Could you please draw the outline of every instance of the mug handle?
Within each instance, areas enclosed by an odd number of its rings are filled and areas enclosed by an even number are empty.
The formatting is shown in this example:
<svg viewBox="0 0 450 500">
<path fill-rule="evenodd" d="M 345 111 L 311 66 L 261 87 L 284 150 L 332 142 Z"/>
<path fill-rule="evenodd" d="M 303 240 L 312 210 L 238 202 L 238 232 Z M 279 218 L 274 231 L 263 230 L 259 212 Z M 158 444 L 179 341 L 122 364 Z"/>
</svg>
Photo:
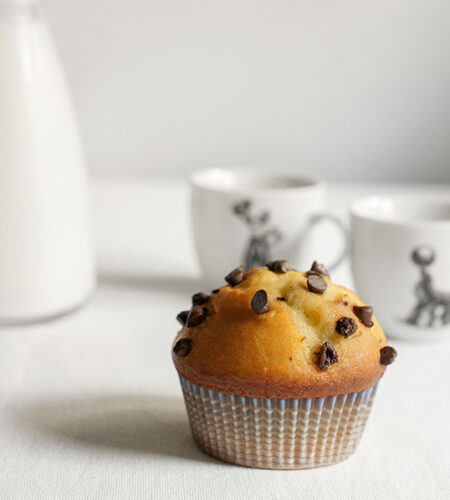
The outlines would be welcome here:
<svg viewBox="0 0 450 500">
<path fill-rule="evenodd" d="M 349 250 L 349 231 L 344 223 L 337 217 L 329 213 L 326 212 L 311 216 L 309 231 L 320 222 L 327 220 L 334 223 L 342 233 L 344 238 L 344 245 L 342 250 L 339 255 L 331 264 L 327 265 L 327 268 L 331 271 L 341 264 L 347 255 Z"/>
</svg>

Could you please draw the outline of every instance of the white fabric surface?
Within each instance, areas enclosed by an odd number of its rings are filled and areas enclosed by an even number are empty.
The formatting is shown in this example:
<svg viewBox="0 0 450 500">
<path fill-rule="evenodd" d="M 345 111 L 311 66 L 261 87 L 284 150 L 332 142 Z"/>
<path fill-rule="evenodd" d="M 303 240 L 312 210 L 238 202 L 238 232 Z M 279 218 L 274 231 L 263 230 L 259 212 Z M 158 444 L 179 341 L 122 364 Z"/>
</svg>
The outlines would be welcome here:
<svg viewBox="0 0 450 500">
<path fill-rule="evenodd" d="M 87 306 L 76 313 L 49 323 L 2 329 L 0 333 L 0 499 L 167 499 L 176 498 L 209 499 L 327 499 L 439 499 L 450 498 L 449 341 L 432 344 L 412 344 L 391 341 L 400 354 L 381 382 L 370 420 L 356 454 L 344 463 L 321 469 L 301 471 L 270 471 L 249 469 L 223 464 L 204 455 L 192 442 L 177 377 L 170 358 L 170 345 L 177 328 L 175 314 L 187 306 L 191 293 L 200 289 L 190 235 L 186 188 L 162 183 L 98 181 L 93 185 L 93 202 L 97 236 L 100 277 L 98 291 Z M 332 186 L 330 204 L 337 213 L 343 213 L 350 198 L 369 191 L 365 186 Z M 334 280 L 349 285 L 348 264 L 333 275 Z M 369 190 L 400 190 L 395 186 L 380 188 L 373 186 Z M 450 189 L 446 186 L 438 188 L 413 188 L 439 191 Z"/>
</svg>

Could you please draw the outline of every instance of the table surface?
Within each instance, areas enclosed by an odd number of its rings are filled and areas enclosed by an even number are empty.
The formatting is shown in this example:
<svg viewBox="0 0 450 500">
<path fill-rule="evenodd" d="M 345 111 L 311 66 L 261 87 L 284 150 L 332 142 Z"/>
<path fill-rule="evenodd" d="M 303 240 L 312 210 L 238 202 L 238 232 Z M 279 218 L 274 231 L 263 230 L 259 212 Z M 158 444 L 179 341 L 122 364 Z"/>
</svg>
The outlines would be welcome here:
<svg viewBox="0 0 450 500">
<path fill-rule="evenodd" d="M 357 452 L 346 462 L 326 468 L 301 471 L 266 471 L 227 465 L 204 455 L 192 441 L 178 381 L 170 356 L 170 345 L 178 326 L 174 315 L 185 307 L 191 294 L 201 288 L 191 237 L 186 185 L 164 181 L 121 181 L 105 179 L 91 183 L 99 270 L 99 286 L 91 301 L 76 313 L 48 323 L 0 329 L 0 499 L 79 499 L 126 498 L 256 499 L 260 498 L 433 499 L 450 498 L 450 467 L 449 376 L 450 342 L 415 344 L 391 341 L 400 353 L 395 364 L 388 370 L 380 386 L 369 422 Z M 332 212 L 344 215 L 351 199 L 362 194 L 394 191 L 450 193 L 450 186 L 344 185 L 331 185 L 329 203 Z M 347 262 L 332 277 L 338 282 L 351 286 Z"/>
</svg>

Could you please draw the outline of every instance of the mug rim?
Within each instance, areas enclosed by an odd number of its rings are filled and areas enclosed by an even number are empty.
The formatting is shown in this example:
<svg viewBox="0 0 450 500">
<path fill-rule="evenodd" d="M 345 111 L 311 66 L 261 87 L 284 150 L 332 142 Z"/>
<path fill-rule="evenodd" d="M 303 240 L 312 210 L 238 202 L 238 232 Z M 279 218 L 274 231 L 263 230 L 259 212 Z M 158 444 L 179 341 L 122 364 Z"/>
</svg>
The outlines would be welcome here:
<svg viewBox="0 0 450 500">
<path fill-rule="evenodd" d="M 400 194 L 385 194 L 364 196 L 353 200 L 350 206 L 350 212 L 351 216 L 367 221 L 388 225 L 392 225 L 404 227 L 441 227 L 450 228 L 450 195 L 442 194 L 423 194 L 404 193 Z M 442 207 L 449 206 L 449 218 L 428 218 L 412 217 L 410 218 L 395 214 L 388 216 L 380 210 L 370 209 L 369 204 L 374 205 L 383 201 L 393 204 L 408 203 L 419 208 L 427 206 Z"/>
<path fill-rule="evenodd" d="M 322 180 L 305 175 L 301 175 L 288 170 L 270 169 L 266 167 L 236 166 L 216 166 L 197 169 L 193 171 L 189 174 L 189 183 L 191 187 L 213 193 L 232 194 L 252 193 L 271 195 L 275 194 L 282 195 L 298 194 L 325 188 L 325 184 Z M 275 179 L 287 181 L 287 185 L 270 187 L 264 186 L 252 186 L 248 185 L 242 186 L 237 185 L 232 187 L 224 185 L 218 185 L 216 181 L 208 180 L 208 176 L 222 173 L 229 174 L 233 176 L 257 175 L 266 179 L 266 180 Z M 290 181 L 294 185 L 288 185 Z"/>
</svg>

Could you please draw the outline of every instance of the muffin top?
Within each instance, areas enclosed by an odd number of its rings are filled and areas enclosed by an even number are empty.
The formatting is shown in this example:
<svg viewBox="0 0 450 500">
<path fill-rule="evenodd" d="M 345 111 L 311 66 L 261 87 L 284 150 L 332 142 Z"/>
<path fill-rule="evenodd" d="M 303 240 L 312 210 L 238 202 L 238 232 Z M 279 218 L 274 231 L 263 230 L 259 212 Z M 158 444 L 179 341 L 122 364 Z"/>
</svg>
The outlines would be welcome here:
<svg viewBox="0 0 450 500">
<path fill-rule="evenodd" d="M 309 272 L 292 271 L 287 261 L 274 261 L 263 267 L 244 272 L 241 266 L 225 277 L 228 284 L 210 294 L 198 293 L 193 296 L 191 310 L 180 313 L 177 318 L 183 325 L 173 344 L 173 360 L 180 375 L 192 382 L 207 388 L 243 396 L 273 398 L 323 397 L 361 391 L 373 386 L 383 374 L 386 366 L 395 359 L 395 349 L 386 346 L 385 336 L 372 311 L 355 293 L 331 282 L 325 267 L 315 262 Z"/>
</svg>

